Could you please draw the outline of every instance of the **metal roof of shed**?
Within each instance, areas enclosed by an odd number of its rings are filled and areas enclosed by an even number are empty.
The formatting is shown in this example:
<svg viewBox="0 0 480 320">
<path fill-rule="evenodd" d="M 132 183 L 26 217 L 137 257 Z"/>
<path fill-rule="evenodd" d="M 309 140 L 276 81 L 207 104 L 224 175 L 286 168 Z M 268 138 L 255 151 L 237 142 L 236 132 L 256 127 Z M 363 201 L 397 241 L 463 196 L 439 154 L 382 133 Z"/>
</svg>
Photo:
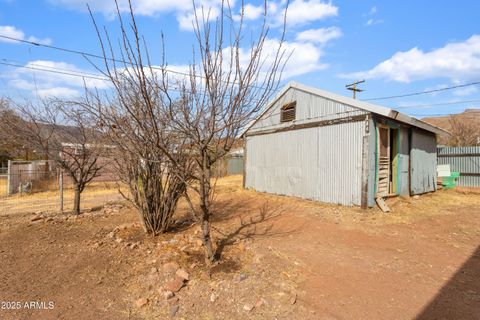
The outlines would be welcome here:
<svg viewBox="0 0 480 320">
<path fill-rule="evenodd" d="M 439 135 L 449 136 L 449 132 L 413 117 L 407 115 L 393 109 L 350 98 L 313 87 L 309 86 L 293 81 L 291 81 L 284 87 L 259 115 L 251 123 L 242 134 L 246 133 L 253 125 L 260 118 L 290 89 L 295 89 L 316 95 L 321 97 L 339 102 L 349 106 L 367 111 L 376 114 L 381 115 L 394 120 L 420 128 Z"/>
</svg>

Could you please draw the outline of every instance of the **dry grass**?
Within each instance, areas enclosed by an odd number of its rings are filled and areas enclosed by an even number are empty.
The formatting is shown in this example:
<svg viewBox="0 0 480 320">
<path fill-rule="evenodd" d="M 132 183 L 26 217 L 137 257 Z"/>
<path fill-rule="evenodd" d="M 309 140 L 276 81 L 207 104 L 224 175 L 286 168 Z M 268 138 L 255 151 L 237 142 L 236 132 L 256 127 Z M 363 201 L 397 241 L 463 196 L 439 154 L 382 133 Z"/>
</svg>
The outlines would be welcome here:
<svg viewBox="0 0 480 320">
<path fill-rule="evenodd" d="M 7 194 L 7 177 L 0 177 L 0 197 L 6 196 Z"/>
<path fill-rule="evenodd" d="M 344 223 L 346 225 L 360 222 L 377 225 L 411 223 L 419 219 L 429 218 L 439 214 L 445 215 L 456 213 L 451 209 L 460 204 L 480 207 L 480 188 L 458 188 L 451 190 L 442 190 L 432 193 L 423 195 L 417 200 L 399 197 L 388 199 L 387 203 L 393 211 L 389 214 L 384 214 L 377 207 L 364 211 L 357 207 L 349 207 L 312 201 L 299 198 L 274 195 L 242 189 L 242 176 L 238 175 L 219 178 L 216 182 L 216 200 L 221 203 L 227 202 L 232 197 L 242 197 L 252 205 L 268 202 L 270 206 L 288 207 L 301 209 L 305 213 L 323 217 L 331 221 Z M 58 190 L 45 191 L 26 195 L 16 195 L 6 198 L 0 198 L 0 214 L 21 213 L 40 211 L 58 211 L 59 207 L 60 195 Z M 90 185 L 82 195 L 82 207 L 86 209 L 102 205 L 109 202 L 122 200 L 117 183 L 98 182 Z M 67 188 L 64 192 L 64 211 L 72 210 L 73 198 L 73 190 Z M 6 194 L 6 179 L 0 179 L 0 195 Z M 186 210 L 186 204 L 182 200 L 178 206 L 181 211 Z M 125 186 L 121 186 L 122 192 L 127 191 Z"/>
<path fill-rule="evenodd" d="M 60 193 L 58 189 L 30 194 L 16 194 L 7 198 L 0 198 L 0 214 L 4 214 L 25 213 L 42 211 L 47 212 L 57 212 L 60 208 Z M 87 209 L 103 205 L 107 203 L 122 200 L 122 196 L 119 194 L 117 184 L 115 183 L 97 182 L 88 186 L 82 194 L 81 201 L 82 209 Z M 72 188 L 66 188 L 64 191 L 64 211 L 68 211 L 73 209 L 74 192 Z M 124 187 L 120 187 L 122 191 L 126 191 Z"/>
</svg>

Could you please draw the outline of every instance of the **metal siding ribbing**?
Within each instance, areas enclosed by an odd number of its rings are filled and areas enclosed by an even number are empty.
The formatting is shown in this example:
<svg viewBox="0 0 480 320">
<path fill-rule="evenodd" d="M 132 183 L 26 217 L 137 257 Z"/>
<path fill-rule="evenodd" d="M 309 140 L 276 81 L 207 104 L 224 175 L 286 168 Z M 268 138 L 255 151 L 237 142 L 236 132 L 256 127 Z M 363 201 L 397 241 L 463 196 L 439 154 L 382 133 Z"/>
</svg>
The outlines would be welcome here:
<svg viewBox="0 0 480 320">
<path fill-rule="evenodd" d="M 462 173 L 467 173 L 480 174 L 480 146 L 474 146 L 470 147 L 444 147 L 438 148 L 438 164 L 450 164 L 451 167 L 451 171 L 454 171 Z M 480 176 L 462 176 L 462 174 L 458 180 L 458 186 L 480 187 Z M 450 154 L 471 154 L 467 156 L 454 156 L 442 157 L 442 155 L 447 155 Z"/>
<path fill-rule="evenodd" d="M 371 119 L 369 121 L 369 126 L 370 130 L 369 135 L 369 152 L 368 161 L 369 165 L 368 172 L 368 206 L 371 207 L 375 206 L 375 194 L 376 190 L 375 189 L 376 185 L 377 173 L 377 141 L 375 121 Z"/>
<path fill-rule="evenodd" d="M 294 196 L 326 202 L 347 205 L 360 205 L 361 193 L 362 139 L 364 132 L 364 121 L 347 123 L 261 135 L 247 137 L 246 187 L 265 192 Z"/>
<path fill-rule="evenodd" d="M 367 114 L 364 110 L 360 110 L 335 101 L 320 97 L 316 95 L 295 89 L 289 89 L 282 97 L 249 129 L 249 133 L 253 133 L 258 130 L 267 129 L 273 129 L 285 127 L 291 125 L 292 123 L 296 124 L 312 122 L 322 120 L 327 120 L 356 115 Z M 280 121 L 280 112 L 282 106 L 293 101 L 297 101 L 296 110 L 296 120 L 292 122 L 282 123 Z"/>
<path fill-rule="evenodd" d="M 400 171 L 399 174 L 400 182 L 400 187 L 399 194 L 405 196 L 410 196 L 409 179 L 409 157 L 410 149 L 409 151 L 408 128 L 400 128 L 400 133 L 399 158 L 399 167 Z"/>
<path fill-rule="evenodd" d="M 437 174 L 436 171 L 437 160 L 436 151 L 436 139 L 435 134 L 422 130 L 412 130 L 412 143 L 410 157 L 411 169 L 411 190 L 412 194 L 420 194 L 437 190 L 436 189 Z"/>
</svg>

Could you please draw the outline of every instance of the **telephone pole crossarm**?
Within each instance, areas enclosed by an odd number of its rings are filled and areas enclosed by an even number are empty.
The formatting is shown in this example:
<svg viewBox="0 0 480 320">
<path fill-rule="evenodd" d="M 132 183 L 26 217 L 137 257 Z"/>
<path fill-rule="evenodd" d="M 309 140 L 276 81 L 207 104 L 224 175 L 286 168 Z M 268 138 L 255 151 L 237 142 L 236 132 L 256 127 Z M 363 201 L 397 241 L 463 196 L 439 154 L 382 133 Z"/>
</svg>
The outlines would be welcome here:
<svg viewBox="0 0 480 320">
<path fill-rule="evenodd" d="M 362 92 L 366 90 L 357 88 L 357 85 L 365 82 L 365 80 L 360 80 L 362 81 L 356 81 L 351 84 L 346 85 L 346 89 L 349 90 L 353 91 L 353 98 L 356 99 L 356 93 L 358 92 Z"/>
</svg>

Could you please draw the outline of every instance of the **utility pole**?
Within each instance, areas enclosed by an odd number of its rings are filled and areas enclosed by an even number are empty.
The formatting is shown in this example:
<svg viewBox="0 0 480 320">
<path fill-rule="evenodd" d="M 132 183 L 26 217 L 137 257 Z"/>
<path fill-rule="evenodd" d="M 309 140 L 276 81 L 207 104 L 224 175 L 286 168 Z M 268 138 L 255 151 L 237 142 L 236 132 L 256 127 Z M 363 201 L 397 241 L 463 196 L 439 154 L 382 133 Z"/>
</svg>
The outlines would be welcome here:
<svg viewBox="0 0 480 320">
<path fill-rule="evenodd" d="M 353 91 L 353 99 L 356 99 L 356 93 L 359 92 L 365 91 L 366 90 L 357 88 L 357 85 L 366 81 L 364 80 L 360 80 L 362 81 L 355 81 L 354 83 L 346 85 L 347 90 L 349 90 Z"/>
</svg>

